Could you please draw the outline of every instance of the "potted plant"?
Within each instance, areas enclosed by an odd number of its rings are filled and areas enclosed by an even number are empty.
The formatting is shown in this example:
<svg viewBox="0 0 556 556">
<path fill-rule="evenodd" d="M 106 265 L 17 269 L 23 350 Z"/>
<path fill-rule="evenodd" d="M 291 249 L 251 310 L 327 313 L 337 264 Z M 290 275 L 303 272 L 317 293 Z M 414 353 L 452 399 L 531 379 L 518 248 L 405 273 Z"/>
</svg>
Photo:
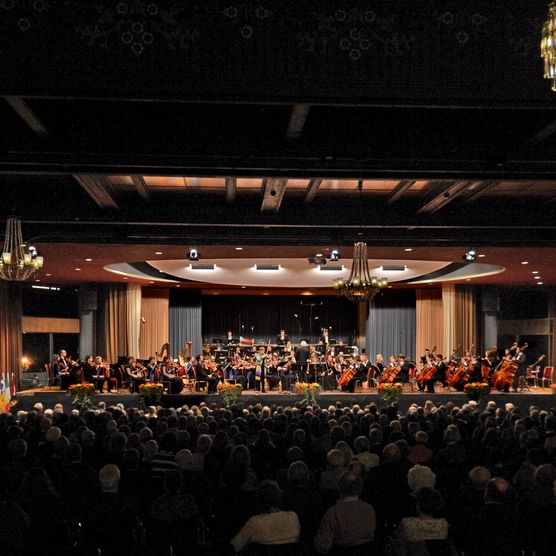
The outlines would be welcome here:
<svg viewBox="0 0 556 556">
<path fill-rule="evenodd" d="M 479 403 L 488 396 L 490 391 L 490 387 L 488 383 L 484 382 L 473 382 L 471 383 L 467 383 L 464 387 L 464 392 L 468 397 L 471 400 L 475 401 Z"/>
<path fill-rule="evenodd" d="M 316 396 L 320 391 L 320 386 L 316 383 L 299 383 L 299 381 L 296 385 L 296 392 L 304 396 L 303 402 L 309 405 L 316 403 Z"/>
<path fill-rule="evenodd" d="M 402 393 L 403 389 L 403 384 L 399 382 L 394 383 L 379 383 L 377 386 L 377 393 L 381 396 L 383 400 L 390 403 L 396 401 Z"/>
<path fill-rule="evenodd" d="M 219 382 L 217 388 L 218 391 L 222 397 L 226 405 L 230 405 L 234 404 L 237 400 L 242 391 L 242 387 L 240 383 Z"/>
<path fill-rule="evenodd" d="M 95 385 L 91 383 L 80 383 L 76 384 L 73 384 L 68 387 L 68 395 L 73 396 L 72 400 L 72 404 L 75 405 L 88 406 L 92 404 L 90 396 L 95 390 Z"/>
<path fill-rule="evenodd" d="M 157 383 L 151 382 L 139 385 L 139 394 L 143 399 L 145 405 L 156 405 L 161 402 L 161 398 L 164 388 L 163 383 Z"/>
</svg>

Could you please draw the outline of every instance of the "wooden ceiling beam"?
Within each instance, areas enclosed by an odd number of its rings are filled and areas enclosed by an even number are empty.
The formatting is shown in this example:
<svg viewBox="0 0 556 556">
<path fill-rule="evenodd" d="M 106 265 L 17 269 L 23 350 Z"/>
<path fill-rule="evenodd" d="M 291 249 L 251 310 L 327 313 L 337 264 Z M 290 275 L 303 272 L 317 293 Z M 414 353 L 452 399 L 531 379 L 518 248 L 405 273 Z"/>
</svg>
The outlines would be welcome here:
<svg viewBox="0 0 556 556">
<path fill-rule="evenodd" d="M 237 177 L 226 177 L 225 180 L 226 202 L 231 203 L 235 201 L 237 192 Z"/>
<path fill-rule="evenodd" d="M 264 181 L 264 188 L 263 199 L 261 207 L 261 212 L 270 212 L 277 213 L 279 210 L 287 185 L 287 179 L 281 178 L 269 178 Z"/>
<path fill-rule="evenodd" d="M 313 201 L 317 194 L 319 188 L 323 180 L 319 179 L 311 179 L 305 193 L 304 202 L 309 203 Z"/>
<path fill-rule="evenodd" d="M 104 209 L 108 208 L 115 209 L 119 209 L 119 208 L 111 193 L 111 187 L 106 177 L 101 175 L 89 174 L 79 174 L 73 176 L 76 180 L 83 188 L 100 208 Z"/>
<path fill-rule="evenodd" d="M 308 114 L 310 108 L 309 104 L 293 104 L 291 113 L 286 133 L 286 138 L 290 140 L 300 139 Z"/>
<path fill-rule="evenodd" d="M 411 180 L 401 180 L 397 185 L 391 193 L 387 199 L 386 204 L 392 204 L 399 200 L 406 193 L 415 182 Z"/>
<path fill-rule="evenodd" d="M 140 197 L 145 201 L 150 201 L 151 197 L 150 194 L 149 189 L 142 175 L 131 175 L 132 181 Z"/>
<path fill-rule="evenodd" d="M 494 180 L 488 180 L 486 181 L 479 182 L 478 186 L 472 191 L 472 193 L 465 198 L 464 203 L 469 203 L 474 202 L 493 189 L 502 182 Z"/>
<path fill-rule="evenodd" d="M 461 180 L 454 182 L 447 182 L 449 187 L 442 187 L 443 191 L 428 202 L 417 211 L 417 214 L 427 213 L 431 214 L 443 208 L 464 193 L 472 182 L 465 180 Z"/>
<path fill-rule="evenodd" d="M 5 100 L 17 114 L 27 125 L 34 133 L 40 137 L 45 137 L 48 133 L 46 128 L 42 122 L 29 106 L 23 98 L 15 96 L 6 96 Z"/>
</svg>

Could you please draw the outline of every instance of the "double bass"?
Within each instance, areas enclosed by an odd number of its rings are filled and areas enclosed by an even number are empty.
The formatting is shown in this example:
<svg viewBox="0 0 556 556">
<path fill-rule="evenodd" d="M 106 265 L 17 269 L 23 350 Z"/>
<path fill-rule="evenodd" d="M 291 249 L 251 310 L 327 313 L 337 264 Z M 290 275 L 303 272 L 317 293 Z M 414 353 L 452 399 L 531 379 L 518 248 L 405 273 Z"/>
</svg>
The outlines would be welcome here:
<svg viewBox="0 0 556 556">
<path fill-rule="evenodd" d="M 509 391 L 514 379 L 515 374 L 518 371 L 519 365 L 515 359 L 519 351 L 529 347 L 526 342 L 520 349 L 516 342 L 509 351 L 510 354 L 513 350 L 514 352 L 513 356 L 505 356 L 491 377 L 491 387 L 496 389 L 499 391 Z"/>
</svg>

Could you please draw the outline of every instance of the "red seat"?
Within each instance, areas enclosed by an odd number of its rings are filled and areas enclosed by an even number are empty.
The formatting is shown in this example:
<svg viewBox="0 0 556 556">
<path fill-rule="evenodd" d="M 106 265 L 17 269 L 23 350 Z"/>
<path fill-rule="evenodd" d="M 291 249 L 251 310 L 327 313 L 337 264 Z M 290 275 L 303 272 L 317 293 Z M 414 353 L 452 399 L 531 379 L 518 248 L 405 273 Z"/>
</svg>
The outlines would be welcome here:
<svg viewBox="0 0 556 556">
<path fill-rule="evenodd" d="M 540 384 L 544 387 L 545 386 L 545 382 L 547 382 L 549 387 L 552 384 L 553 380 L 553 370 L 554 370 L 553 366 L 546 366 L 544 369 L 542 377 L 542 384 Z"/>
</svg>

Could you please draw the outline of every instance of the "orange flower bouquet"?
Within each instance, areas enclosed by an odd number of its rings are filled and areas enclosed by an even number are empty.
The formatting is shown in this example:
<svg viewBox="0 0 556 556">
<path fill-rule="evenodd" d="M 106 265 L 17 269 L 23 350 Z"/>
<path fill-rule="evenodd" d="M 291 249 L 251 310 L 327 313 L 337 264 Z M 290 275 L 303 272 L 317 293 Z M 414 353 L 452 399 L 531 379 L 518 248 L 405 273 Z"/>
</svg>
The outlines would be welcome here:
<svg viewBox="0 0 556 556">
<path fill-rule="evenodd" d="M 139 392 L 140 396 L 144 398 L 145 405 L 155 405 L 160 403 L 164 387 L 162 383 L 144 383 L 139 386 Z"/>
<path fill-rule="evenodd" d="M 490 387 L 488 383 L 484 382 L 473 382 L 465 384 L 464 388 L 464 392 L 468 397 L 471 400 L 475 401 L 479 403 L 488 396 L 490 391 Z"/>
<path fill-rule="evenodd" d="M 307 405 L 311 405 L 316 403 L 316 395 L 320 392 L 320 388 L 319 384 L 315 383 L 308 383 L 298 382 L 296 385 L 296 392 L 304 396 L 304 401 Z"/>
<path fill-rule="evenodd" d="M 218 392 L 222 397 L 226 405 L 230 405 L 234 404 L 237 400 L 242 391 L 242 386 L 238 383 L 219 382 L 217 388 Z"/>
<path fill-rule="evenodd" d="M 77 405 L 88 406 L 92 404 L 90 397 L 90 395 L 94 393 L 95 389 L 95 385 L 91 383 L 76 383 L 78 384 L 73 384 L 68 387 L 68 395 L 73 396 L 72 404 Z"/>
<path fill-rule="evenodd" d="M 382 397 L 382 399 L 388 402 L 392 402 L 396 401 L 403 391 L 403 387 L 402 383 L 398 382 L 396 383 L 379 383 L 377 386 L 377 390 L 378 394 Z"/>
</svg>

